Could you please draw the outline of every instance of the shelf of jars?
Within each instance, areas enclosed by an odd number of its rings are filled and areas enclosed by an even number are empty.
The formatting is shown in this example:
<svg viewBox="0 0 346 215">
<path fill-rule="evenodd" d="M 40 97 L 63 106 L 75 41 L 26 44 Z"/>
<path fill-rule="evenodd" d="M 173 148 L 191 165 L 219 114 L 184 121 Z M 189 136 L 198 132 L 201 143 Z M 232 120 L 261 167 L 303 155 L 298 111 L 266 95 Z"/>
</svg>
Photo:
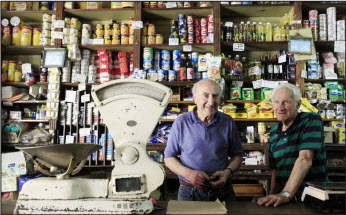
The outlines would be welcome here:
<svg viewBox="0 0 346 215">
<path fill-rule="evenodd" d="M 2 46 L 2 50 L 1 51 L 2 55 L 40 55 L 44 48 L 54 48 L 54 46 L 7 46 L 9 47 Z"/>
<path fill-rule="evenodd" d="M 266 41 L 262 42 L 256 41 L 236 41 L 238 42 L 232 41 L 223 41 L 222 44 L 226 46 L 223 47 L 224 50 L 229 50 L 229 47 L 233 47 L 233 44 L 236 43 L 241 43 L 245 44 L 245 52 L 252 51 L 276 51 L 286 49 L 288 48 L 288 42 L 286 41 Z M 233 48 L 230 49 L 233 50 Z"/>
<path fill-rule="evenodd" d="M 141 20 L 149 20 L 147 21 L 154 20 L 176 20 L 178 16 L 178 14 L 185 14 L 190 16 L 201 17 L 209 17 L 207 16 L 213 13 L 213 7 L 189 7 L 187 8 L 143 8 L 142 11 L 142 15 L 143 19 Z"/>
<path fill-rule="evenodd" d="M 121 20 L 128 19 L 128 17 L 134 17 L 135 13 L 135 9 L 133 8 L 114 8 L 116 9 L 110 8 L 104 8 L 102 9 L 64 9 L 64 13 L 65 17 L 75 17 L 83 21 L 107 21 L 112 19 L 113 20 Z"/>
<path fill-rule="evenodd" d="M 2 82 L 2 84 L 1 82 L 2 86 L 9 86 L 24 87 L 30 87 L 24 82 Z M 37 82 L 34 84 L 43 85 L 48 85 L 48 82 Z"/>
<path fill-rule="evenodd" d="M 192 43 L 188 44 L 173 45 L 165 44 L 157 44 L 147 45 L 143 45 L 143 47 L 151 47 L 154 49 L 163 50 L 167 50 L 171 51 L 176 50 L 183 50 L 184 45 L 191 45 L 192 49 L 192 52 L 208 52 L 213 53 L 214 44 L 212 43 Z"/>
<path fill-rule="evenodd" d="M 8 11 L 2 10 L 1 13 L 2 20 L 3 18 L 7 18 L 9 20 L 14 16 L 18 16 L 24 22 L 30 23 L 35 22 L 42 22 L 42 18 L 43 14 L 49 14 L 51 15 L 57 13 L 53 10 L 45 10 L 19 11 Z"/>
<path fill-rule="evenodd" d="M 129 52 L 134 50 L 134 45 L 132 44 L 122 44 L 116 45 L 112 44 L 106 45 L 89 45 L 79 44 L 79 48 L 82 49 L 87 49 L 91 51 L 97 52 L 99 50 L 103 49 L 107 49 L 109 51 L 116 52 L 120 51 L 124 51 Z M 67 47 L 67 45 L 63 45 L 63 47 Z"/>
<path fill-rule="evenodd" d="M 222 17 L 280 17 L 293 11 L 294 3 L 289 3 L 291 4 L 253 4 L 245 5 L 241 4 L 237 5 L 232 5 L 222 4 L 221 7 L 221 11 Z"/>
<path fill-rule="evenodd" d="M 7 122 L 12 122 L 27 123 L 48 123 L 49 121 L 49 119 L 40 120 L 32 119 L 27 119 L 15 120 L 9 119 L 11 120 L 7 120 Z"/>
</svg>

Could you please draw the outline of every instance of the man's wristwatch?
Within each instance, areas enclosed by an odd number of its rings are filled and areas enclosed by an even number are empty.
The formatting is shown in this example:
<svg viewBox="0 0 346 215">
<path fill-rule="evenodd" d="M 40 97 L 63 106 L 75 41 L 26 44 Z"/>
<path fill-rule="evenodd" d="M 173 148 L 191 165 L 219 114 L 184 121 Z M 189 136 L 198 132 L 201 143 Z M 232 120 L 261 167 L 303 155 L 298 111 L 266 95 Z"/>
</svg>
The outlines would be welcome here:
<svg viewBox="0 0 346 215">
<path fill-rule="evenodd" d="M 284 196 L 290 200 L 294 197 L 290 194 L 290 193 L 286 191 L 283 191 L 279 194 L 283 196 Z"/>
</svg>

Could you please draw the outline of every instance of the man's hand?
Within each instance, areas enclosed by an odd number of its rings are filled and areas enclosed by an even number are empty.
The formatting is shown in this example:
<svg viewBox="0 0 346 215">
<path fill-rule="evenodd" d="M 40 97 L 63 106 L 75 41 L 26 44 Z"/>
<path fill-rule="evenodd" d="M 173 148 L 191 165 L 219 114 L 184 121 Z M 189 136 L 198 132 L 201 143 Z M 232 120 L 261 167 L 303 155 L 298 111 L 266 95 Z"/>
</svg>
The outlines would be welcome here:
<svg viewBox="0 0 346 215">
<path fill-rule="evenodd" d="M 257 202 L 259 205 L 271 206 L 269 205 L 275 204 L 272 206 L 276 207 L 282 204 L 284 204 L 290 202 L 290 199 L 280 194 L 277 194 L 273 195 L 269 195 L 265 197 L 259 199 Z"/>
<path fill-rule="evenodd" d="M 203 190 L 205 185 L 205 182 L 208 181 L 209 181 L 209 176 L 204 172 L 196 170 L 192 170 L 188 172 L 187 178 L 191 183 L 192 184 L 198 189 Z"/>
<path fill-rule="evenodd" d="M 230 171 L 226 170 L 222 171 L 217 171 L 210 176 L 210 183 L 214 189 L 216 188 L 220 188 L 224 186 L 228 179 L 230 175 Z"/>
</svg>

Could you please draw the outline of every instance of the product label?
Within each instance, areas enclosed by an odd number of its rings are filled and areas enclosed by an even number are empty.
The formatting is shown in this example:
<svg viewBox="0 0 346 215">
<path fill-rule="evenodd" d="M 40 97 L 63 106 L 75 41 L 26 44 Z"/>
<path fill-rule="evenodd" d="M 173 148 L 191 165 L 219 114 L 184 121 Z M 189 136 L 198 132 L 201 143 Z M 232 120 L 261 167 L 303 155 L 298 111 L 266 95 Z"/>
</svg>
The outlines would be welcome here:
<svg viewBox="0 0 346 215">
<path fill-rule="evenodd" d="M 175 45 L 179 45 L 179 38 L 169 38 L 169 44 L 170 46 Z"/>
<path fill-rule="evenodd" d="M 86 84 L 84 83 L 80 83 L 82 84 L 78 84 L 78 89 L 80 92 L 86 90 Z"/>
<path fill-rule="evenodd" d="M 234 43 L 233 46 L 233 51 L 244 51 L 245 49 L 245 44 L 243 43 Z"/>
<path fill-rule="evenodd" d="M 183 51 L 186 52 L 192 52 L 192 46 L 190 45 L 184 45 L 183 47 Z"/>
<path fill-rule="evenodd" d="M 132 21 L 132 25 L 133 29 L 142 29 L 143 27 L 143 22 L 141 21 Z"/>
<path fill-rule="evenodd" d="M 334 46 L 334 52 L 340 52 L 345 53 L 345 41 L 335 41 Z"/>
<path fill-rule="evenodd" d="M 65 26 L 65 21 L 63 20 L 57 20 L 53 22 L 53 27 L 56 28 L 64 28 Z"/>
<path fill-rule="evenodd" d="M 81 103 L 90 102 L 90 94 L 85 94 L 87 95 L 82 95 L 81 98 Z"/>
</svg>

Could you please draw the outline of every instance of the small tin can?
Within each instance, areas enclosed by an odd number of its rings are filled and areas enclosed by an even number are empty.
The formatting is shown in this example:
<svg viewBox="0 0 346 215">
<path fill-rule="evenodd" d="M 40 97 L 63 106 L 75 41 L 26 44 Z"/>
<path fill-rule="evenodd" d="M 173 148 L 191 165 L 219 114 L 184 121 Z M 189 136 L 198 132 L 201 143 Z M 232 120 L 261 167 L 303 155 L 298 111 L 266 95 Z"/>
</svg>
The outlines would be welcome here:
<svg viewBox="0 0 346 215">
<path fill-rule="evenodd" d="M 96 27 L 97 30 L 101 29 L 102 31 L 104 29 L 103 24 L 97 24 Z"/>
<path fill-rule="evenodd" d="M 2 70 L 4 71 L 8 71 L 9 65 L 9 61 L 7 60 L 2 60 Z"/>
<path fill-rule="evenodd" d="M 180 75 L 181 76 L 179 76 L 181 81 L 186 80 L 187 80 L 187 68 L 185 67 L 180 67 L 180 72 L 179 70 Z"/>
<path fill-rule="evenodd" d="M 194 36 L 189 34 L 188 37 L 188 43 L 190 44 L 194 43 Z"/>
<path fill-rule="evenodd" d="M 128 24 L 126 23 L 121 23 L 121 28 L 120 26 L 121 34 L 122 35 L 128 35 L 129 33 Z"/>
<path fill-rule="evenodd" d="M 177 7 L 180 8 L 184 7 L 184 5 L 182 1 L 177 1 L 176 4 L 177 2 Z"/>
<path fill-rule="evenodd" d="M 164 8 L 164 2 L 163 1 L 159 1 L 158 3 L 157 1 L 157 7 L 160 8 Z"/>
<path fill-rule="evenodd" d="M 191 57 L 192 55 L 191 59 L 193 63 L 198 63 L 198 58 L 199 54 L 196 52 L 192 52 Z"/>
<path fill-rule="evenodd" d="M 78 35 L 79 32 L 77 28 L 70 28 L 70 34 L 74 35 Z"/>
<path fill-rule="evenodd" d="M 166 50 L 162 50 L 161 53 L 162 61 L 170 61 L 171 56 L 170 55 L 170 51 Z"/>
<path fill-rule="evenodd" d="M 15 46 L 20 46 L 21 44 L 21 31 L 20 27 L 16 26 L 17 27 L 13 27 L 12 30 L 12 45 Z"/>
<path fill-rule="evenodd" d="M 187 24 L 189 25 L 193 25 L 194 24 L 193 20 L 193 16 L 187 16 Z"/>
<path fill-rule="evenodd" d="M 157 8 L 157 2 L 150 2 L 150 6 L 149 4 L 150 8 Z"/>
<path fill-rule="evenodd" d="M 200 27 L 201 21 L 201 19 L 194 19 L 194 26 L 196 27 Z"/>
<path fill-rule="evenodd" d="M 202 36 L 201 39 L 201 43 L 207 43 L 207 36 Z"/>
<path fill-rule="evenodd" d="M 180 56 L 182 52 L 180 51 L 182 50 L 173 50 L 173 56 L 172 60 L 175 61 L 180 61 Z"/>
<path fill-rule="evenodd" d="M 211 13 L 209 16 L 208 14 L 208 20 L 207 18 L 208 23 L 214 23 L 214 17 Z"/>
<path fill-rule="evenodd" d="M 132 35 L 134 34 L 134 29 L 131 23 L 129 26 L 129 34 Z"/>
<path fill-rule="evenodd" d="M 42 21 L 45 22 L 52 22 L 52 16 L 48 14 L 43 14 Z"/>
<path fill-rule="evenodd" d="M 42 30 L 41 35 L 42 33 L 42 37 L 51 37 L 51 31 L 49 30 Z M 64 33 L 64 35 L 69 35 L 70 34 L 69 31 L 69 27 L 67 30 L 68 33 Z"/>
<path fill-rule="evenodd" d="M 143 7 L 145 8 L 149 8 L 150 6 L 149 2 L 143 2 Z"/>
<path fill-rule="evenodd" d="M 13 82 L 14 80 L 15 73 L 16 63 L 15 61 L 9 61 L 8 74 L 8 80 L 9 82 Z"/>
<path fill-rule="evenodd" d="M 156 34 L 156 44 L 163 44 L 164 42 L 163 35 L 161 34 Z"/>
<path fill-rule="evenodd" d="M 149 47 L 145 47 L 143 50 L 143 59 L 148 59 L 152 60 L 154 56 L 153 53 L 153 48 Z"/>
<path fill-rule="evenodd" d="M 201 36 L 204 37 L 202 36 L 207 36 L 208 34 L 208 28 L 206 27 L 201 27 Z"/>
<path fill-rule="evenodd" d="M 188 35 L 192 35 L 193 37 L 194 33 L 194 29 L 193 25 L 188 25 L 188 28 L 187 29 Z"/>
<path fill-rule="evenodd" d="M 153 36 L 157 33 L 154 32 L 156 32 L 155 27 L 155 25 L 153 24 L 149 24 L 148 27 L 148 34 L 149 36 Z"/>
<path fill-rule="evenodd" d="M 161 68 L 164 70 L 170 70 L 170 61 L 161 61 Z"/>
<path fill-rule="evenodd" d="M 70 37 L 70 44 L 78 44 L 78 37 L 79 36 L 70 34 L 69 39 Z"/>
<path fill-rule="evenodd" d="M 171 82 L 176 80 L 176 71 L 174 70 L 169 70 L 168 73 L 168 81 L 170 81 Z"/>
<path fill-rule="evenodd" d="M 200 21 L 200 26 L 203 27 L 207 27 L 207 19 L 205 18 L 201 18 Z"/>
<path fill-rule="evenodd" d="M 117 45 L 121 44 L 120 43 L 120 37 L 118 34 L 117 36 L 113 35 L 112 40 L 112 44 Z"/>
<path fill-rule="evenodd" d="M 79 23 L 78 25 L 79 22 L 77 18 L 71 18 L 71 23 L 70 24 L 72 28 L 78 28 L 78 27 Z"/>
<path fill-rule="evenodd" d="M 71 26 L 71 18 L 66 17 L 64 20 L 65 22 L 65 26 L 66 28 L 70 28 Z"/>
<path fill-rule="evenodd" d="M 32 28 L 30 27 L 22 27 L 21 30 L 21 46 L 31 46 L 32 38 Z"/>
<path fill-rule="evenodd" d="M 184 1 L 184 7 L 186 8 L 187 7 L 191 7 L 191 5 L 189 1 Z"/>
<path fill-rule="evenodd" d="M 129 35 L 121 35 L 121 44 L 125 45 L 129 44 Z"/>
<path fill-rule="evenodd" d="M 147 45 L 148 44 L 147 41 L 147 36 L 142 35 L 141 37 L 141 41 L 142 45 Z"/>
<path fill-rule="evenodd" d="M 51 38 L 49 37 L 42 37 L 42 46 L 47 46 L 51 44 Z"/>
<path fill-rule="evenodd" d="M 143 68 L 144 70 L 148 70 L 152 68 L 153 64 L 152 66 L 152 60 L 150 59 L 143 59 Z"/>
<path fill-rule="evenodd" d="M 40 41 L 41 33 L 42 32 L 41 29 L 37 28 L 34 28 L 33 31 L 33 41 L 32 39 L 33 46 L 38 46 L 40 45 Z"/>
<path fill-rule="evenodd" d="M 114 23 L 113 26 L 113 31 L 112 35 L 115 36 L 120 36 L 121 35 L 120 26 L 118 23 Z"/>
<path fill-rule="evenodd" d="M 155 36 L 153 36 L 149 35 L 147 40 L 148 44 L 148 45 L 152 45 L 155 44 Z"/>
<path fill-rule="evenodd" d="M 105 36 L 104 39 L 104 44 L 108 45 L 106 44 L 112 44 L 111 36 Z"/>
<path fill-rule="evenodd" d="M 209 23 L 208 26 L 208 33 L 213 33 L 214 31 L 214 23 Z"/>
<path fill-rule="evenodd" d="M 131 34 L 129 36 L 129 44 L 134 44 L 134 36 L 135 35 Z"/>
<path fill-rule="evenodd" d="M 165 76 L 166 71 L 162 69 L 160 69 L 157 71 L 158 75 L 158 81 L 166 81 Z"/>
<path fill-rule="evenodd" d="M 177 72 L 178 74 L 180 70 L 180 64 L 181 66 L 180 61 L 174 60 L 173 63 L 173 70 Z"/>
<path fill-rule="evenodd" d="M 22 72 L 19 70 L 15 70 L 14 77 L 14 82 L 21 82 L 22 80 Z"/>
</svg>

